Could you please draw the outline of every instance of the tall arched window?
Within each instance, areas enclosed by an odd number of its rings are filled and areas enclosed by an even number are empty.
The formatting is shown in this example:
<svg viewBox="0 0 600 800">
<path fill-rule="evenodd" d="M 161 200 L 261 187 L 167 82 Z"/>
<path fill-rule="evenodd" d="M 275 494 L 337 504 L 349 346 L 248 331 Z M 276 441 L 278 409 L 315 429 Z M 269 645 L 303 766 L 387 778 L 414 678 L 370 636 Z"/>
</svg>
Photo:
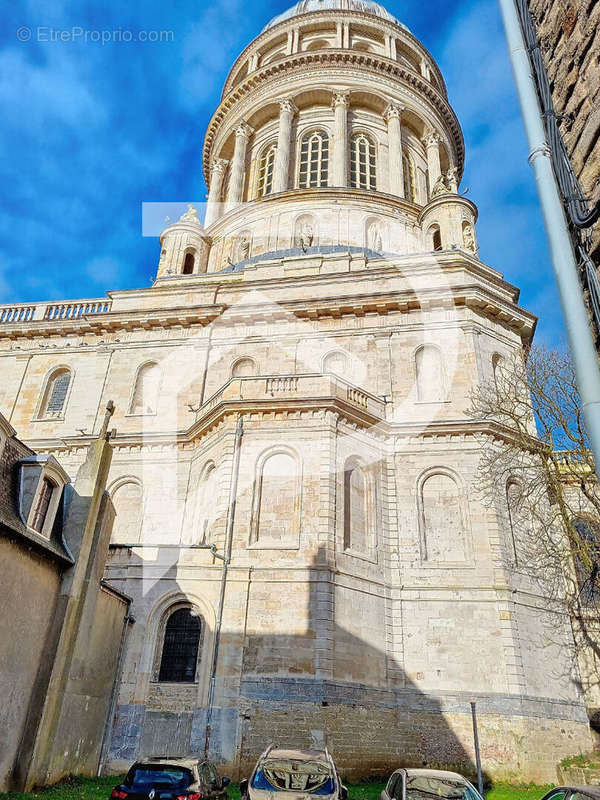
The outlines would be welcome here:
<svg viewBox="0 0 600 800">
<path fill-rule="evenodd" d="M 443 472 L 430 475 L 422 482 L 419 495 L 421 507 L 422 541 L 422 560 L 437 563 L 466 561 L 468 551 L 465 526 L 461 506 L 461 496 L 458 484 L 452 476 Z"/>
<path fill-rule="evenodd" d="M 196 519 L 194 529 L 192 536 L 192 544 L 199 544 L 203 545 L 211 542 L 211 533 L 214 523 L 217 518 L 217 513 L 215 500 L 218 490 L 217 479 L 218 475 L 215 463 L 211 461 L 203 469 L 197 493 L 197 501 Z"/>
<path fill-rule="evenodd" d="M 511 555 L 514 561 L 514 566 L 519 567 L 519 559 L 517 542 L 524 539 L 526 535 L 526 531 L 524 523 L 524 516 L 522 510 L 522 488 L 521 484 L 514 480 L 509 480 L 506 487 L 506 495 L 510 532 Z"/>
<path fill-rule="evenodd" d="M 275 143 L 271 143 L 264 151 L 260 160 L 259 173 L 258 196 L 260 198 L 270 195 L 273 190 L 273 185 L 274 167 L 277 147 Z"/>
<path fill-rule="evenodd" d="M 324 187 L 328 185 L 329 160 L 329 138 L 327 134 L 321 131 L 314 131 L 306 134 L 302 139 L 300 154 L 299 188 L 313 188 Z"/>
<path fill-rule="evenodd" d="M 403 152 L 403 168 L 404 190 L 404 198 L 410 202 L 416 202 L 416 196 L 414 166 L 412 160 L 406 152 Z"/>
<path fill-rule="evenodd" d="M 377 176 L 376 149 L 374 141 L 364 133 L 359 133 L 352 136 L 351 149 L 351 186 L 355 188 L 370 190 L 376 190 L 377 186 Z"/>
<path fill-rule="evenodd" d="M 157 410 L 158 399 L 161 375 L 160 367 L 156 363 L 152 362 L 141 366 L 138 372 L 131 402 L 130 413 L 140 415 L 147 415 L 156 414 Z"/>
<path fill-rule="evenodd" d="M 195 683 L 196 677 L 202 627 L 200 619 L 195 611 L 189 608 L 181 608 L 172 613 L 166 624 L 159 674 L 158 678 L 159 682 L 178 683 Z"/>
<path fill-rule="evenodd" d="M 344 549 L 362 552 L 366 552 L 368 548 L 367 494 L 368 490 L 367 483 L 363 468 L 359 464 L 351 462 L 345 467 L 344 478 Z"/>
<path fill-rule="evenodd" d="M 141 483 L 135 478 L 121 478 L 111 491 L 111 499 L 114 507 L 115 515 L 112 532 L 111 543 L 116 544 L 135 544 L 140 542 L 141 536 L 143 501 L 143 491 Z"/>
<path fill-rule="evenodd" d="M 67 396 L 71 381 L 71 372 L 66 368 L 60 368 L 53 373 L 49 377 L 39 413 L 39 418 L 51 418 L 60 417 L 64 414 Z"/>
<path fill-rule="evenodd" d="M 425 345 L 417 351 L 415 358 L 416 364 L 417 395 L 419 402 L 443 402 L 446 398 L 445 375 L 440 351 L 436 346 Z"/>
<path fill-rule="evenodd" d="M 293 456 L 284 452 L 277 452 L 268 456 L 264 461 L 260 470 L 257 514 L 256 539 L 261 544 L 270 544 L 276 547 L 285 544 L 297 536 L 299 501 L 298 463 Z"/>
<path fill-rule="evenodd" d="M 186 253 L 183 267 L 183 275 L 190 275 L 194 273 L 195 261 L 195 256 L 193 251 L 189 251 L 191 252 Z"/>
</svg>

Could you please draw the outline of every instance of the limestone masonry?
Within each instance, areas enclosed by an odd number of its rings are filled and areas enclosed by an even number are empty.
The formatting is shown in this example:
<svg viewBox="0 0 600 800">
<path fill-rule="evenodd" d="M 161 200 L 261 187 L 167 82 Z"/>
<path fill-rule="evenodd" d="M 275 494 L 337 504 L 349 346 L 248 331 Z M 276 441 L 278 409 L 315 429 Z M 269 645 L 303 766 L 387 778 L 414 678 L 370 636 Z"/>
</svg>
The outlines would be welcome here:
<svg viewBox="0 0 600 800">
<path fill-rule="evenodd" d="M 495 365 L 532 342 L 536 319 L 518 305 L 519 291 L 478 257 L 475 204 L 458 193 L 465 157 L 462 133 L 435 60 L 409 30 L 378 4 L 361 0 L 305 0 L 269 24 L 235 62 L 205 136 L 204 167 L 209 194 L 204 224 L 193 207 L 163 232 L 157 278 L 151 289 L 111 292 L 103 299 L 0 308 L 0 409 L 31 448 L 54 456 L 74 476 L 101 425 L 108 400 L 116 403 L 114 453 L 108 485 L 116 512 L 106 579 L 133 600 L 133 616 L 112 732 L 109 769 L 122 770 L 137 756 L 203 752 L 208 734 L 211 755 L 237 776 L 271 741 L 291 746 L 327 744 L 347 777 L 425 763 L 473 771 L 471 700 L 477 700 L 484 767 L 491 775 L 552 782 L 560 758 L 592 747 L 586 707 L 568 657 L 569 619 L 548 609 L 544 598 L 513 566 L 516 531 L 511 531 L 505 494 L 486 507 L 477 493 L 477 462 L 495 431 L 467 416 L 470 390 L 493 379 Z M 551 644 L 542 637 L 547 623 L 556 631 Z"/>
</svg>

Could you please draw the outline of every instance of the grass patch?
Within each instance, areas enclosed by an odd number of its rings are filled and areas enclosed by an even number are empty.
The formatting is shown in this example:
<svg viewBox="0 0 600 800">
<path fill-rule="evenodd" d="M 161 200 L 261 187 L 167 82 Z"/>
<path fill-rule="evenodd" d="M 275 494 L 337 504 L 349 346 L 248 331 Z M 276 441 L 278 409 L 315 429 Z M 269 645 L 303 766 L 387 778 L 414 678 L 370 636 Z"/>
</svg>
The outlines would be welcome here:
<svg viewBox="0 0 600 800">
<path fill-rule="evenodd" d="M 600 763 L 596 754 L 581 754 L 576 756 L 565 758 L 561 763 L 562 768 L 567 769 L 572 767 L 592 769 L 600 769 Z"/>
<path fill-rule="evenodd" d="M 105 777 L 96 779 L 82 779 L 74 778 L 50 788 L 27 794 L 17 793 L 0 793 L 0 800 L 31 800 L 36 797 L 45 800 L 108 800 L 112 789 L 122 780 L 117 777 Z M 551 787 L 529 786 L 519 786 L 507 784 L 495 784 L 486 794 L 486 800 L 540 800 Z M 348 784 L 349 794 L 349 800 L 379 800 L 380 794 L 385 787 L 385 783 L 377 781 L 368 781 L 358 784 Z M 240 796 L 238 784 L 232 784 L 228 790 L 231 800 L 239 800 Z"/>
</svg>

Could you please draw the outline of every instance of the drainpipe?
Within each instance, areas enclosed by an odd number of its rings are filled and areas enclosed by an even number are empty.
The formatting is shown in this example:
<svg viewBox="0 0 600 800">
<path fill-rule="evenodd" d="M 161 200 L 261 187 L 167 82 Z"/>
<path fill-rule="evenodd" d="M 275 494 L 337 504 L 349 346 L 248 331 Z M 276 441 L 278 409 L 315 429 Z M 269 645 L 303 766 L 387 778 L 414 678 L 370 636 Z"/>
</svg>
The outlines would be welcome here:
<svg viewBox="0 0 600 800">
<path fill-rule="evenodd" d="M 129 599 L 127 613 L 124 619 L 117 668 L 112 690 L 108 716 L 105 727 L 102 743 L 97 773 L 98 778 L 101 776 L 104 765 L 107 758 L 113 729 L 116 706 L 121 680 L 129 628 L 136 622 L 130 611 L 131 601 Z"/>
<path fill-rule="evenodd" d="M 564 208 L 553 169 L 552 156 L 543 125 L 542 114 L 529 54 L 522 29 L 516 0 L 499 0 L 513 69 L 530 149 L 529 161 L 534 171 L 544 219 L 555 277 L 557 283 L 586 424 L 586 428 L 594 456 L 597 474 L 600 478 L 600 369 L 593 335 L 588 320 L 588 315 L 579 278 L 577 263 Z"/>
<path fill-rule="evenodd" d="M 237 492 L 238 488 L 241 445 L 243 434 L 243 416 L 239 415 L 237 425 L 234 448 L 234 453 L 230 494 L 225 553 L 223 564 L 218 612 L 215 636 L 215 643 L 210 683 L 207 716 L 205 747 L 205 758 L 209 757 L 211 730 L 214 705 L 215 689 L 224 606 L 228 569 L 231 561 L 233 534 L 235 518 Z"/>
</svg>

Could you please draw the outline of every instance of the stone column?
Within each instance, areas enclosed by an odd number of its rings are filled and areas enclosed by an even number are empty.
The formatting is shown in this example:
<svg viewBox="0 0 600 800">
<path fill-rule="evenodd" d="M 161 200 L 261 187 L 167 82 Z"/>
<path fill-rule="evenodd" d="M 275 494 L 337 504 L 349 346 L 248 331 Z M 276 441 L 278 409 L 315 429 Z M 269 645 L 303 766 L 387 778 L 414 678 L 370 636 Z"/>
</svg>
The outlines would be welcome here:
<svg viewBox="0 0 600 800">
<path fill-rule="evenodd" d="M 249 74 L 257 70 L 259 65 L 260 56 L 260 52 L 254 52 L 250 58 L 249 63 Z"/>
<path fill-rule="evenodd" d="M 218 158 L 213 161 L 211 166 L 210 177 L 210 184 L 207 208 L 205 218 L 204 227 L 207 228 L 222 216 L 221 209 L 221 195 L 225 171 L 229 161 Z"/>
<path fill-rule="evenodd" d="M 431 200 L 431 194 L 434 187 L 441 175 L 440 148 L 441 137 L 437 132 L 431 131 L 424 137 L 423 141 L 426 147 L 429 178 L 429 194 Z"/>
<path fill-rule="evenodd" d="M 227 212 L 238 206 L 242 202 L 245 176 L 245 167 L 247 146 L 250 135 L 253 133 L 253 129 L 243 121 L 235 130 L 235 147 L 231 170 L 229 192 L 229 197 L 227 205 Z"/>
<path fill-rule="evenodd" d="M 273 180 L 273 192 L 277 193 L 285 191 L 289 188 L 289 172 L 292 125 L 293 119 L 297 109 L 291 98 L 285 98 L 280 101 L 280 109 L 279 128 Z"/>
<path fill-rule="evenodd" d="M 428 65 L 426 61 L 423 59 L 420 64 L 421 72 L 422 76 L 429 81 L 431 81 L 431 73 Z"/>
<path fill-rule="evenodd" d="M 402 144 L 401 119 L 403 108 L 396 104 L 390 103 L 384 114 L 384 118 L 387 122 L 388 128 L 389 164 L 390 188 L 390 193 L 400 197 L 405 197 L 404 186 L 404 174 Z"/>
<path fill-rule="evenodd" d="M 335 116 L 334 131 L 332 185 L 335 187 L 348 187 L 348 121 L 349 93 L 341 91 L 333 94 L 333 107 Z"/>
</svg>

